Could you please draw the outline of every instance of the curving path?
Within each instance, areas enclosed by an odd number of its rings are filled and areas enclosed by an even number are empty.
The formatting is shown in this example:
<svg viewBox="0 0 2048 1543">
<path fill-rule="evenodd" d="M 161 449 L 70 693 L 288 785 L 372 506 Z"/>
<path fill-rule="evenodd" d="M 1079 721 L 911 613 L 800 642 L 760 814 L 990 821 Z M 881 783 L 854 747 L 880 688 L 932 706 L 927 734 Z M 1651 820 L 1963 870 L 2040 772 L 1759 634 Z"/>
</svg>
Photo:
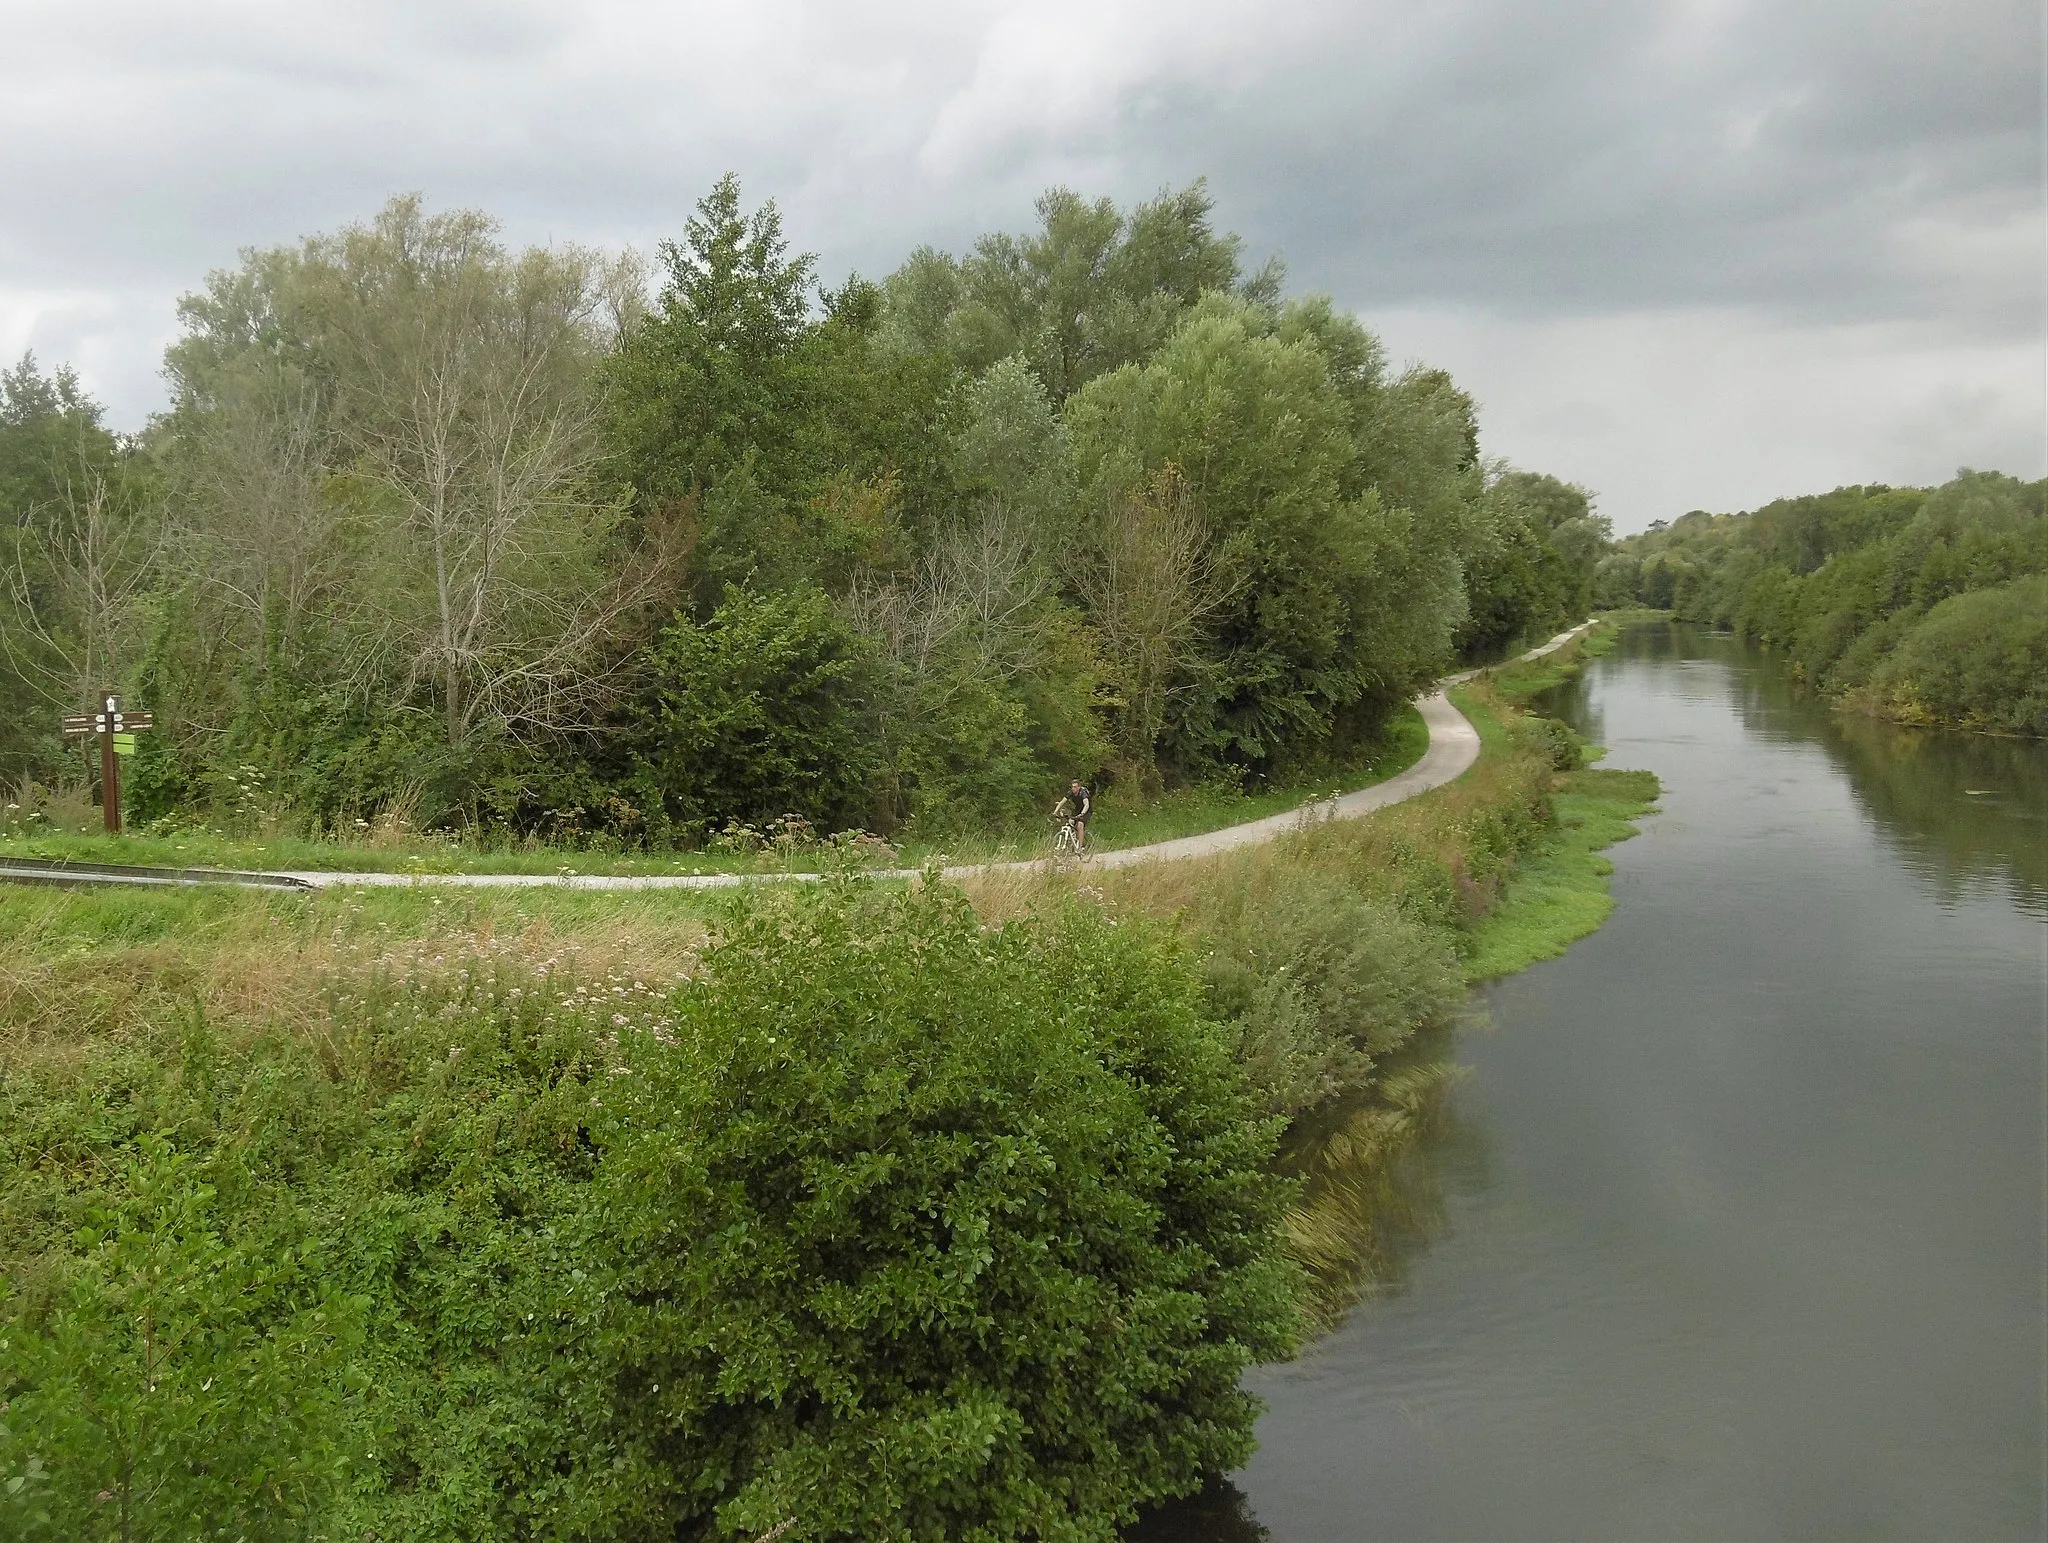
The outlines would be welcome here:
<svg viewBox="0 0 2048 1543">
<path fill-rule="evenodd" d="M 1476 761 L 1481 747 L 1477 731 L 1449 701 L 1445 690 L 1481 672 L 1474 669 L 1446 678 L 1441 688 L 1416 702 L 1429 733 L 1429 746 L 1422 758 L 1404 772 L 1366 788 L 1261 819 L 1187 837 L 1140 846 L 1107 850 L 1084 859 L 1090 867 L 1107 868 L 1208 856 L 1272 840 L 1311 819 L 1350 819 L 1409 799 L 1457 779 Z M 669 875 L 665 876 L 396 874 L 295 871 L 276 875 L 314 888 L 425 884 L 473 886 L 556 886 L 594 890 L 727 888 L 749 883 L 816 881 L 817 874 Z M 1001 871 L 1022 871 L 1044 865 L 1044 858 L 944 868 L 945 878 L 961 878 Z M 1515 663 L 1544 658 L 1596 624 L 1588 620 L 1518 657 Z M 876 877 L 915 877 L 918 870 L 883 870 Z"/>
<path fill-rule="evenodd" d="M 210 870 L 175 870 L 0 858 L 0 880 L 47 883 L 155 886 L 221 883 L 306 889 L 422 885 L 477 887 L 560 887 L 595 890 L 678 889 L 708 890 L 754 883 L 816 881 L 819 874 L 622 875 L 533 875 L 349 872 L 297 870 L 245 873 Z M 1269 841 L 1312 820 L 1353 818 L 1409 799 L 1457 779 L 1476 761 L 1481 747 L 1476 730 L 1448 700 L 1445 690 L 1481 672 L 1473 670 L 1447 677 L 1439 689 L 1417 701 L 1430 737 L 1425 755 L 1406 771 L 1373 786 L 1261 819 L 1192 836 L 1093 854 L 1085 860 L 1090 867 L 1107 868 L 1208 856 Z M 950 879 L 1036 868 L 1047 858 L 947 867 L 942 874 Z M 1543 658 L 1596 624 L 1590 619 L 1518 657 L 1519 662 Z M 918 869 L 876 872 L 875 877 L 915 878 Z"/>
</svg>

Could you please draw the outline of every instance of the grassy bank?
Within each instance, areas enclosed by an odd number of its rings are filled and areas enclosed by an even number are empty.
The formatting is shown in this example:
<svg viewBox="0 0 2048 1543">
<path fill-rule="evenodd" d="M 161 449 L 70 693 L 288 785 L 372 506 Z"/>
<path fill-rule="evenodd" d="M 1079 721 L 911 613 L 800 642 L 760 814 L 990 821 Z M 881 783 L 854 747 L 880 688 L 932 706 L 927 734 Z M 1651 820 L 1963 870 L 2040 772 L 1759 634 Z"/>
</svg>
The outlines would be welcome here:
<svg viewBox="0 0 2048 1543">
<path fill-rule="evenodd" d="M 1652 811 L 1660 788 L 1653 772 L 1588 768 L 1561 774 L 1552 797 L 1556 826 L 1520 859 L 1494 910 L 1474 924 L 1463 964 L 1464 978 L 1472 984 L 1515 973 L 1534 963 L 1560 955 L 1572 943 L 1598 929 L 1615 904 L 1607 880 L 1614 866 L 1600 851 L 1637 833 L 1634 821 Z"/>
</svg>

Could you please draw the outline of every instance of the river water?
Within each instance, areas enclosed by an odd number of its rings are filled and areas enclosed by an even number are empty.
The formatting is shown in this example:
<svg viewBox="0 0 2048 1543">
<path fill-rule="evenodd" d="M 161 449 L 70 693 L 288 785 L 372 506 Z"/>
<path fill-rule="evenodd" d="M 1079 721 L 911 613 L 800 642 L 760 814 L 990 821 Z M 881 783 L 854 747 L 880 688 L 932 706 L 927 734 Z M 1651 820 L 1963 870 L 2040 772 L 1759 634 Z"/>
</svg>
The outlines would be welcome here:
<svg viewBox="0 0 2048 1543">
<path fill-rule="evenodd" d="M 1295 1361 L 1250 1379 L 1267 1404 L 1256 1458 L 1205 1505 L 1144 1536 L 1239 1540 L 2035 1539 L 2044 1535 L 2048 1064 L 2048 746 L 1850 721 L 1797 696 L 1769 657 L 1693 628 L 1641 625 L 1547 706 L 1611 749 L 1607 764 L 1656 770 L 1666 794 L 1639 837 L 1612 850 L 1617 911 L 1594 937 L 1482 994 L 1487 1026 L 1463 1034 L 1458 1057 L 1473 1069 L 1409 1176 L 1407 1208 L 1421 1218 L 1400 1278 Z"/>
</svg>

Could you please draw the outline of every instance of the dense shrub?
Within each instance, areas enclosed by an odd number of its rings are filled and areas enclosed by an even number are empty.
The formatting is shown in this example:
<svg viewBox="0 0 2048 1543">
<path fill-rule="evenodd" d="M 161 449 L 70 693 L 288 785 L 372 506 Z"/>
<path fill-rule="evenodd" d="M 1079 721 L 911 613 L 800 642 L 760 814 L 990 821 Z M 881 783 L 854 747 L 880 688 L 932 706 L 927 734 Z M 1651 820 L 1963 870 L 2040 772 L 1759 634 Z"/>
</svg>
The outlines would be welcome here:
<svg viewBox="0 0 2048 1543">
<path fill-rule="evenodd" d="M 648 1044 L 607 1096 L 606 1228 L 623 1254 L 615 1335 L 621 1396 L 645 1403 L 643 1461 L 730 1528 L 765 1529 L 795 1516 L 800 1535 L 864 1537 L 1101 1537 L 1143 1497 L 1179 1491 L 1248 1455 L 1252 1403 L 1236 1384 L 1249 1359 L 1285 1348 L 1290 1284 L 1269 1240 L 1281 1188 L 1259 1172 L 1272 1135 L 1250 1119 L 1224 1036 L 1202 1016 L 1193 982 L 1144 930 L 1072 911 L 1051 925 L 984 932 L 959 898 L 932 892 L 859 913 L 841 896 L 745 914 L 708 960 L 709 982 L 684 1002 L 673 1048 Z"/>
<path fill-rule="evenodd" d="M 1996 732 L 2048 736 L 2048 575 L 1945 598 L 1917 622 L 1871 672 L 1867 697 L 1886 714 L 1906 721 L 1947 722 Z"/>
<path fill-rule="evenodd" d="M 119 1512 L 147 1490 L 164 1536 L 266 1535 L 283 1525 L 271 1489 L 291 1497 L 293 1526 L 343 1537 L 655 1539 L 756 1533 L 788 1523 L 785 1538 L 1109 1538 L 1134 1507 L 1247 1457 L 1256 1402 L 1237 1385 L 1246 1364 L 1287 1350 L 1296 1282 L 1276 1250 L 1285 1185 L 1265 1173 L 1276 1130 L 1256 1117 L 1198 981 L 1160 931 L 1079 908 L 990 931 L 948 891 L 890 895 L 839 883 L 737 910 L 689 983 L 565 982 L 558 973 L 455 963 L 397 980 L 340 983 L 318 1033 L 232 1044 L 195 1029 L 183 1047 L 102 1045 L 83 1061 L 9 1072 L 1 1090 L 0 1244 L 8 1278 L 28 1283 L 0 1313 L 0 1398 L 14 1406 L 0 1441 L 0 1535 L 117 1537 Z M 128 1302 L 150 1280 L 175 1297 L 179 1334 L 150 1350 L 181 1395 L 159 1401 L 141 1438 L 85 1393 L 134 1383 L 120 1333 L 76 1328 L 84 1304 Z M 163 1173 L 185 1186 L 165 1216 Z"/>
<path fill-rule="evenodd" d="M 1370 1084 L 1375 1058 L 1396 1049 L 1422 1028 L 1440 1020 L 1461 991 L 1450 939 L 1365 896 L 1339 876 L 1294 868 L 1271 868 L 1247 886 L 1226 888 L 1195 924 L 1212 950 L 1205 966 L 1213 1004 L 1238 1026 L 1247 1074 L 1271 1110 L 1292 1116 Z"/>
<path fill-rule="evenodd" d="M 637 752 L 634 779 L 653 816 L 687 824 L 734 818 L 760 824 L 794 811 L 825 829 L 863 825 L 871 814 L 868 785 L 882 762 L 873 722 L 874 665 L 864 641 L 850 631 L 824 593 L 802 589 L 762 594 L 733 589 L 703 625 L 682 617 L 664 633 L 652 655 L 655 695 Z"/>
</svg>

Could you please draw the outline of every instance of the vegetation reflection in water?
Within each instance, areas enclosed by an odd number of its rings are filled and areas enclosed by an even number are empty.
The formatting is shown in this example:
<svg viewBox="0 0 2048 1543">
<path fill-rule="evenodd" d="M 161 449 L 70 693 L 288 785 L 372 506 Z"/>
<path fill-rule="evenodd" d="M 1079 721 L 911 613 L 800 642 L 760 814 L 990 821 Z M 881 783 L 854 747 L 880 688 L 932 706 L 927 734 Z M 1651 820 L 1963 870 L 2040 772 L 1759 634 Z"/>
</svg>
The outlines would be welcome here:
<svg viewBox="0 0 2048 1543">
<path fill-rule="evenodd" d="M 1724 659 L 1737 667 L 1718 674 L 1746 730 L 1768 739 L 1813 744 L 1846 776 L 1851 793 L 1879 836 L 1933 884 L 1944 904 L 1978 885 L 2004 888 L 2030 914 L 2048 914 L 2048 762 L 2038 740 L 1900 724 L 1860 712 L 1840 710 L 1795 677 L 1766 650 L 1735 637 L 1681 621 L 1637 624 L 1630 629 L 1628 656 L 1632 662 L 1695 670 L 1701 659 Z M 1532 701 L 1537 710 L 1569 719 L 1588 737 L 1606 742 L 1608 732 L 1597 701 L 1582 679 L 1570 679 Z"/>
</svg>

